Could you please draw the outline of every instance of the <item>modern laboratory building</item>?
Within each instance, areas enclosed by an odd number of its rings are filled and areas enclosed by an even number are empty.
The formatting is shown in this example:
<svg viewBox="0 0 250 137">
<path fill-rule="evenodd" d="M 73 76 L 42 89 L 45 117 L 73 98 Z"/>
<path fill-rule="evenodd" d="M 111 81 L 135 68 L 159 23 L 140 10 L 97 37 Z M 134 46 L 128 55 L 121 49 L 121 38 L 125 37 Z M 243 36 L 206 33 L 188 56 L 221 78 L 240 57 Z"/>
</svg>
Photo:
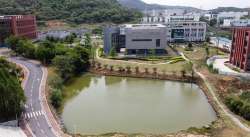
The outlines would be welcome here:
<svg viewBox="0 0 250 137">
<path fill-rule="evenodd" d="M 159 24 L 128 24 L 124 25 L 115 27 L 108 27 L 104 29 L 104 50 L 105 54 L 109 54 L 111 49 L 114 48 L 118 53 L 122 49 L 126 49 L 128 55 L 129 54 L 150 54 L 148 53 L 152 51 L 150 50 L 155 50 L 156 54 L 163 54 L 166 52 L 167 40 L 167 31 L 166 26 Z"/>
</svg>

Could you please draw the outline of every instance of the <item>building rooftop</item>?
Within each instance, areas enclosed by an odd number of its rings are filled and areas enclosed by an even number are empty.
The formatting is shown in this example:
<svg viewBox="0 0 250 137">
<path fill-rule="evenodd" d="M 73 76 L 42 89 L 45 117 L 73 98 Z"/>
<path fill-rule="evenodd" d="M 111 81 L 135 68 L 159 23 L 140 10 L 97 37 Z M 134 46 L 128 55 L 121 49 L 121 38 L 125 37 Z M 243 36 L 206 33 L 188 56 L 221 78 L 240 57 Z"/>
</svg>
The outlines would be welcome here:
<svg viewBox="0 0 250 137">
<path fill-rule="evenodd" d="M 153 29 L 160 28 L 164 28 L 167 26 L 160 24 L 126 24 L 122 27 L 126 28 L 137 29 Z"/>
</svg>

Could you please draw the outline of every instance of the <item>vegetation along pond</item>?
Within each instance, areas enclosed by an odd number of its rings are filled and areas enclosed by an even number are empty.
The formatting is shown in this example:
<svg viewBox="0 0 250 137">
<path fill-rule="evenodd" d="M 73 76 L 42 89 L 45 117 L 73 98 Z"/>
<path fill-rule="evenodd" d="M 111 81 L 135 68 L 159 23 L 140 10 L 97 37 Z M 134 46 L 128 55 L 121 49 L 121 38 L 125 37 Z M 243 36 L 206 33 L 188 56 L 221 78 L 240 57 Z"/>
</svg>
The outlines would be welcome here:
<svg viewBox="0 0 250 137">
<path fill-rule="evenodd" d="M 216 120 L 216 113 L 210 105 L 205 95 L 197 85 L 193 84 L 177 82 L 156 80 L 131 78 L 100 76 L 89 74 L 84 75 L 65 87 L 65 93 L 79 93 L 68 98 L 64 105 L 62 112 L 62 118 L 66 128 L 69 133 L 94 134 L 93 135 L 113 132 L 134 133 L 169 133 L 187 129 L 190 127 L 200 127 L 208 125 L 213 121 Z"/>
</svg>

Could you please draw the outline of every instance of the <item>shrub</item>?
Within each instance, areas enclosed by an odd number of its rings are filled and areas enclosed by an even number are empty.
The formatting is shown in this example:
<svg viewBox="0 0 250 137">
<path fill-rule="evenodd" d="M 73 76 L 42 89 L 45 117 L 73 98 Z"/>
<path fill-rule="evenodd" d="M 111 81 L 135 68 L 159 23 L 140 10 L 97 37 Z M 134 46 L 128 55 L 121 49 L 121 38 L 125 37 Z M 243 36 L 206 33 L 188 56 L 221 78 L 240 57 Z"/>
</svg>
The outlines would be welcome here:
<svg viewBox="0 0 250 137">
<path fill-rule="evenodd" d="M 51 103 L 55 108 L 59 108 L 62 104 L 62 101 L 63 99 L 61 90 L 57 89 L 53 89 L 52 91 L 51 98 L 50 96 Z"/>
</svg>

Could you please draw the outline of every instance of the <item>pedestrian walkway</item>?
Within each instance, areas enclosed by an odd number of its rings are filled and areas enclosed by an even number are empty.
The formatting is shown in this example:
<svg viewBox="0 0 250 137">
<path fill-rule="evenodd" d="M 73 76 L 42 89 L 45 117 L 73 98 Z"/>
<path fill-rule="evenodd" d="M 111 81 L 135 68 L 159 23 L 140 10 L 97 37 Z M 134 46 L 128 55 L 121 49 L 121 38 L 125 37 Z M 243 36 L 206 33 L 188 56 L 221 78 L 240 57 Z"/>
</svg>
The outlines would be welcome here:
<svg viewBox="0 0 250 137">
<path fill-rule="evenodd" d="M 24 115 L 25 119 L 28 119 L 40 116 L 44 115 L 45 114 L 41 111 L 35 111 L 33 112 L 25 113 Z"/>
<path fill-rule="evenodd" d="M 25 133 L 23 132 L 21 128 L 17 127 L 12 127 L 0 126 L 0 137 L 26 137 Z"/>
</svg>

